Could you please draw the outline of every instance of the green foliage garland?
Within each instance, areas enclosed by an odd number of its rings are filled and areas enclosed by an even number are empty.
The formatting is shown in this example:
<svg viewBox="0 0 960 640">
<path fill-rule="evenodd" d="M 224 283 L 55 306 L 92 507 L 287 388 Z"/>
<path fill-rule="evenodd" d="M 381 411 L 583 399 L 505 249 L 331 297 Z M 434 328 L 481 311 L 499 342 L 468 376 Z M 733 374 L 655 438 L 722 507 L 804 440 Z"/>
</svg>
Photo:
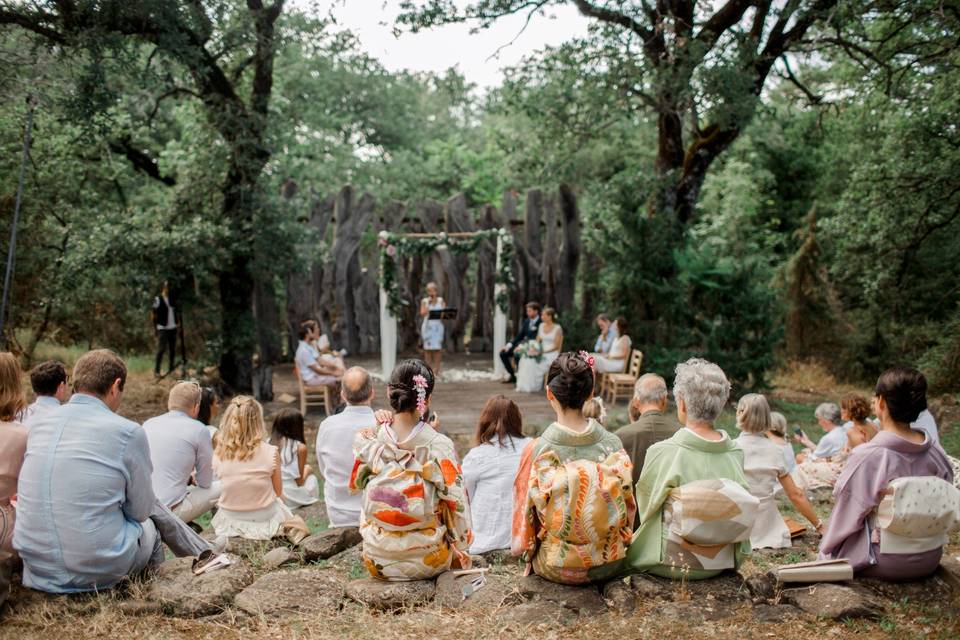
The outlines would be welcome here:
<svg viewBox="0 0 960 640">
<path fill-rule="evenodd" d="M 501 256 L 500 267 L 495 277 L 497 288 L 496 303 L 505 314 L 509 309 L 509 290 L 514 283 L 512 265 L 514 249 L 512 237 L 505 229 L 489 229 L 478 231 L 468 238 L 450 237 L 445 233 L 423 237 L 414 237 L 382 231 L 379 235 L 381 284 L 387 295 L 387 305 L 391 313 L 397 318 L 403 314 L 403 308 L 409 304 L 401 292 L 397 275 L 397 258 L 401 255 L 426 255 L 443 247 L 458 255 L 475 252 L 483 241 L 490 239 L 501 239 Z"/>
</svg>

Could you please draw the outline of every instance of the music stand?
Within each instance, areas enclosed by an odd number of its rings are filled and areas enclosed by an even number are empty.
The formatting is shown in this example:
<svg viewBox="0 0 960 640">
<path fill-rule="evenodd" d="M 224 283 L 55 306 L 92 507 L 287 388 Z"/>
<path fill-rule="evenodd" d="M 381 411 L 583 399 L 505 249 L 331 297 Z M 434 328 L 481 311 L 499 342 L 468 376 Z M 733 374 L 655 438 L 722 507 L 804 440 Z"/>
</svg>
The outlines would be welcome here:
<svg viewBox="0 0 960 640">
<path fill-rule="evenodd" d="M 433 320 L 451 320 L 456 319 L 458 311 L 457 308 L 445 308 L 443 309 L 429 310 L 428 319 Z"/>
</svg>

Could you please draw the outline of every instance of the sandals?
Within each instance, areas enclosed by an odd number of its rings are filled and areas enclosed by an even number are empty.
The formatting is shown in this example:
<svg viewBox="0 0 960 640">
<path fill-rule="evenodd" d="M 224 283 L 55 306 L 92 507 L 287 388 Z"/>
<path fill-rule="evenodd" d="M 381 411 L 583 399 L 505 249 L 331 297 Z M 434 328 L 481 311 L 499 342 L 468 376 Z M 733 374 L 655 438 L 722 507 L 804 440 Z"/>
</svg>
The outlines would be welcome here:
<svg viewBox="0 0 960 640">
<path fill-rule="evenodd" d="M 192 568 L 194 575 L 200 575 L 230 566 L 232 562 L 228 556 L 224 554 L 218 554 L 211 550 L 204 551 L 193 561 Z"/>
</svg>

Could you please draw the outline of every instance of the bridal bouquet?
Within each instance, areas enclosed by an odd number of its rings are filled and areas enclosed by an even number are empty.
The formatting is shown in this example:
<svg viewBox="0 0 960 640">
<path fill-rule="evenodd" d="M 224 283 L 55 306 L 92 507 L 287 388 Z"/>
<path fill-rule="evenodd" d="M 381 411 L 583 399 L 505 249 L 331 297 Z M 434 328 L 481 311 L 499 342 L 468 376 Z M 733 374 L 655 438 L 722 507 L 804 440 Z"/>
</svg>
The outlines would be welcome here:
<svg viewBox="0 0 960 640">
<path fill-rule="evenodd" d="M 518 348 L 519 353 L 524 357 L 533 359 L 539 363 L 542 359 L 542 346 L 540 342 L 536 340 L 527 340 L 521 344 Z"/>
</svg>

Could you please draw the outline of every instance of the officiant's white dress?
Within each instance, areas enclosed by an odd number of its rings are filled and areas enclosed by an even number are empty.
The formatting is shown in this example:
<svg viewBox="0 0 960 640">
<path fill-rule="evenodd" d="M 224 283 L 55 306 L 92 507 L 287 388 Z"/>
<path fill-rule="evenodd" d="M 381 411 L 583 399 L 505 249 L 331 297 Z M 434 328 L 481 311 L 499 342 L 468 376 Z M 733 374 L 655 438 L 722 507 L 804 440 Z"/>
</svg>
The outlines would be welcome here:
<svg viewBox="0 0 960 640">
<path fill-rule="evenodd" d="M 520 392 L 533 393 L 541 391 L 543 387 L 543 379 L 553 361 L 558 357 L 557 342 L 561 335 L 561 328 L 559 324 L 555 324 L 551 332 L 546 332 L 542 324 L 538 331 L 538 338 L 541 344 L 543 354 L 539 362 L 535 359 L 523 356 L 520 361 L 517 373 L 516 391 Z"/>
</svg>

